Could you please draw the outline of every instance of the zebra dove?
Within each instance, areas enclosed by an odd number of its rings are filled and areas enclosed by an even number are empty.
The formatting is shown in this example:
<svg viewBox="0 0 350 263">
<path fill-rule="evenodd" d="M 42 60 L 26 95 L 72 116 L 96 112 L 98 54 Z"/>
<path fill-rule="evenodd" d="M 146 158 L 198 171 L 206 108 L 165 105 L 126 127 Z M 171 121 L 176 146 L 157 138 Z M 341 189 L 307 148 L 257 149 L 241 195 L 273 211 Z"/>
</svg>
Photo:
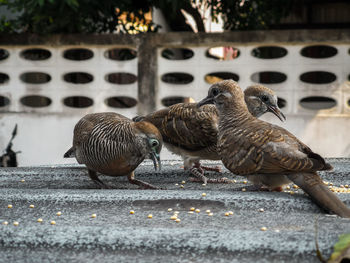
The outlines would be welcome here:
<svg viewBox="0 0 350 263">
<path fill-rule="evenodd" d="M 101 188 L 109 188 L 98 177 L 96 172 L 106 175 L 113 176 L 120 176 L 127 175 L 130 183 L 138 185 L 147 188 L 157 188 L 152 185 L 134 178 L 134 171 L 141 162 L 146 158 L 152 159 L 156 170 L 161 167 L 159 155 L 162 145 L 162 138 L 160 133 L 156 127 L 150 123 L 143 121 L 136 123 L 125 117 L 119 114 L 110 112 L 102 113 L 89 114 L 85 116 L 75 125 L 74 131 L 73 146 L 64 154 L 64 158 L 75 157 L 78 163 L 87 165 L 90 178 Z"/>
<path fill-rule="evenodd" d="M 332 166 L 325 161 L 321 156 L 315 153 L 307 146 L 286 130 L 278 126 L 260 120 L 252 116 L 249 112 L 242 91 L 236 82 L 232 81 L 221 81 L 211 86 L 207 97 L 198 103 L 197 106 L 214 103 L 218 110 L 219 114 L 218 143 L 218 150 L 222 161 L 225 167 L 235 174 L 242 175 L 248 175 L 248 178 L 254 182 L 254 176 L 258 176 L 258 181 L 263 182 L 266 186 L 271 187 L 281 186 L 292 181 L 307 193 L 314 200 L 317 205 L 342 217 L 350 217 L 350 209 L 332 192 L 325 186 L 317 171 L 327 170 L 331 170 Z"/>
<path fill-rule="evenodd" d="M 210 182 L 214 183 L 221 182 L 226 182 L 226 180 L 218 179 L 209 179 L 204 176 L 204 170 L 213 170 L 217 172 L 218 168 L 206 167 L 200 165 L 200 159 L 215 160 L 221 160 L 216 148 L 217 140 L 218 113 L 214 105 L 208 105 L 198 108 L 196 103 L 180 103 L 171 106 L 165 109 L 160 110 L 143 117 L 135 117 L 134 121 L 143 120 L 153 123 L 160 131 L 166 147 L 172 152 L 182 157 L 184 161 L 184 169 L 190 169 L 192 174 L 205 183 Z M 254 116 L 258 117 L 267 112 L 271 112 L 282 120 L 286 118 L 277 106 L 277 97 L 272 90 L 261 85 L 255 85 L 245 89 L 245 99 L 249 109 Z"/>
</svg>

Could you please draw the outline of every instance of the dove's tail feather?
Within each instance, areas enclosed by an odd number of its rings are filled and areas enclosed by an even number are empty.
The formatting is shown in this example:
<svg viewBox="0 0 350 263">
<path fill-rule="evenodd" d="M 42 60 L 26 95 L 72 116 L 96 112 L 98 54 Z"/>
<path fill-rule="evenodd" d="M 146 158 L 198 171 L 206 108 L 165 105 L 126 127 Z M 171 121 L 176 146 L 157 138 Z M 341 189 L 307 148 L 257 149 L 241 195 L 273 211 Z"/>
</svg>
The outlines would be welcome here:
<svg viewBox="0 0 350 263">
<path fill-rule="evenodd" d="M 318 169 L 319 170 L 332 170 L 333 168 L 333 166 L 325 161 L 325 159 L 318 154 L 311 151 L 311 152 L 308 153 L 308 157 L 314 160 L 315 165 L 320 166 Z"/>
<path fill-rule="evenodd" d="M 308 194 L 318 206 L 326 210 L 326 211 L 334 213 L 342 217 L 350 218 L 350 209 L 324 184 L 322 180 L 317 173 L 302 173 L 297 174 L 292 174 L 287 176 L 291 180 Z"/>
</svg>

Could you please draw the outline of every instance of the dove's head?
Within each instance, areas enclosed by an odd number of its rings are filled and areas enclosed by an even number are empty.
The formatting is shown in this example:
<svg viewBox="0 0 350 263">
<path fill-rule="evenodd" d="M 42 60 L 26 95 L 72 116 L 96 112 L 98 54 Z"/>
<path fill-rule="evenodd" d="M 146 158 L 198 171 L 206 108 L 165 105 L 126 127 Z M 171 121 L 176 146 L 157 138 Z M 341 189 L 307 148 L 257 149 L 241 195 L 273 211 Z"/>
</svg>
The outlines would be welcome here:
<svg viewBox="0 0 350 263">
<path fill-rule="evenodd" d="M 274 91 L 262 85 L 254 85 L 249 87 L 244 91 L 245 99 L 248 109 L 252 115 L 258 118 L 259 117 L 267 112 L 271 112 L 275 115 L 282 121 L 286 120 L 284 115 L 278 106 L 278 100 L 277 96 Z"/>
<path fill-rule="evenodd" d="M 138 128 L 137 136 L 141 138 L 142 142 L 143 151 L 145 155 L 145 158 L 150 159 L 153 161 L 155 170 L 161 170 L 160 152 L 162 148 L 162 144 L 163 142 L 161 134 L 157 128 L 152 124 L 149 122 L 145 121 L 141 121 L 139 122 L 135 122 L 135 126 Z"/>
<path fill-rule="evenodd" d="M 227 108 L 232 108 L 232 107 L 237 109 L 248 110 L 244 99 L 244 95 L 242 91 L 237 82 L 230 80 L 224 80 L 214 84 L 210 87 L 208 92 L 208 96 L 199 102 L 197 103 L 197 107 L 207 104 L 215 104 L 219 111 L 221 111 Z"/>
</svg>

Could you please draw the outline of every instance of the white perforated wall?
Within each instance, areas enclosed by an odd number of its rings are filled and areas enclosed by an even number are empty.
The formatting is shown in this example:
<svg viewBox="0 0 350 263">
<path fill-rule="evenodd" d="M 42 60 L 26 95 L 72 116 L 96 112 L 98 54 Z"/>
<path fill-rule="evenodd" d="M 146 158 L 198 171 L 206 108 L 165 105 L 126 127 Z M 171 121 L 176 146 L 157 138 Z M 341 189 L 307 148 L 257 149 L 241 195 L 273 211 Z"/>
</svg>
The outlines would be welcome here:
<svg viewBox="0 0 350 263">
<path fill-rule="evenodd" d="M 14 142 L 14 150 L 22 150 L 19 156 L 19 165 L 51 164 L 73 162 L 62 158 L 63 153 L 70 147 L 74 125 L 84 115 L 91 112 L 114 111 L 133 118 L 137 113 L 138 91 L 137 75 L 138 63 L 137 56 L 128 60 L 114 60 L 106 57 L 106 52 L 112 49 L 137 49 L 132 47 L 110 45 L 56 46 L 0 46 L 0 150 L 5 149 L 14 125 L 18 124 L 18 135 Z M 302 55 L 301 51 L 312 44 L 262 43 L 263 44 L 234 45 L 240 55 L 232 60 L 222 61 L 206 56 L 208 49 L 218 45 L 206 46 L 189 46 L 183 47 L 193 52 L 193 57 L 183 60 L 171 60 L 162 56 L 162 52 L 169 47 L 163 46 L 157 48 L 158 65 L 156 77 L 158 92 L 155 98 L 157 110 L 164 107 L 164 99 L 174 97 L 176 102 L 189 96 L 197 101 L 205 97 L 211 84 L 206 82 L 205 76 L 210 73 L 220 72 L 235 74 L 239 78 L 238 82 L 243 89 L 254 83 L 254 74 L 268 86 L 276 91 L 278 96 L 287 102 L 282 109 L 287 117 L 287 122 L 282 124 L 274 116 L 267 114 L 264 119 L 282 126 L 293 132 L 316 151 L 325 156 L 334 157 L 350 156 L 350 141 L 348 133 L 350 129 L 350 85 L 349 81 L 350 67 L 349 43 L 321 43 L 335 48 L 336 54 L 326 58 L 309 58 Z M 280 58 L 267 59 L 257 58 L 252 55 L 255 49 L 264 46 L 280 46 L 288 52 Z M 22 52 L 34 48 L 44 49 L 52 53 L 49 58 L 35 61 L 23 58 Z M 71 60 L 64 57 L 65 51 L 83 47 L 92 53 L 92 57 L 85 60 Z M 302 74 L 315 71 L 332 73 L 330 79 L 323 75 L 311 74 L 310 80 L 329 82 L 324 84 L 311 84 L 301 80 Z M 274 77 L 256 74 L 260 72 L 274 72 L 281 73 L 275 82 Z M 165 75 L 169 73 L 187 73 L 190 78 L 169 76 Z M 65 75 L 73 72 L 87 73 L 91 75 L 77 75 L 70 78 Z M 164 150 L 163 159 L 176 158 Z M 22 75 L 29 72 L 38 72 L 48 74 L 44 75 Z M 117 98 L 112 100 L 109 107 L 107 102 L 107 98 Z M 190 83 L 184 84 L 175 84 L 178 80 Z M 34 98 L 22 99 L 28 96 L 42 96 Z M 284 73 L 285 80 L 278 79 Z M 29 82 L 46 82 L 39 84 L 27 83 Z M 2 51 L 8 51 L 7 58 Z M 115 75 L 108 77 L 108 74 L 121 73 Z M 123 59 L 131 58 L 128 54 Z M 306 99 L 306 103 L 300 103 Z"/>
<path fill-rule="evenodd" d="M 105 52 L 111 49 L 120 48 L 115 46 L 97 47 L 90 46 L 86 47 L 68 46 L 53 47 L 43 46 L 20 46 L 14 47 L 2 46 L 1 49 L 7 50 L 9 53 L 8 59 L 0 60 L 0 72 L 9 75 L 9 81 L 0 85 L 0 95 L 10 98 L 11 103 L 2 112 L 31 112 L 48 114 L 53 113 L 75 114 L 80 115 L 92 112 L 105 111 L 114 111 L 117 109 L 122 114 L 132 118 L 136 113 L 136 107 L 125 108 L 115 107 L 111 107 L 106 104 L 106 99 L 113 97 L 127 97 L 137 101 L 137 82 L 130 84 L 118 84 L 107 81 L 107 75 L 113 73 L 130 73 L 137 76 L 137 57 L 133 59 L 124 61 L 118 61 L 109 59 L 105 56 Z M 52 55 L 46 59 L 34 61 L 26 59 L 21 56 L 21 52 L 33 48 L 38 48 L 50 51 Z M 29 107 L 20 102 L 22 98 L 30 95 L 34 95 L 46 97 L 51 100 L 51 104 L 44 107 Z M 21 79 L 21 75 L 30 72 L 37 72 L 49 74 L 51 80 L 45 83 L 39 84 L 27 83 Z M 85 48 L 92 52 L 93 56 L 85 60 L 72 60 L 64 58 L 64 52 L 75 48 Z M 64 75 L 75 72 L 88 73 L 93 77 L 92 81 L 85 83 L 73 83 L 64 80 Z M 92 101 L 92 105 L 85 105 L 84 101 L 76 101 L 74 105 L 68 106 L 64 104 L 64 98 L 82 96 L 86 97 Z"/>
<path fill-rule="evenodd" d="M 192 50 L 194 54 L 193 57 L 185 60 L 170 60 L 161 56 L 163 49 L 159 49 L 158 54 L 158 71 L 159 95 L 157 103 L 157 107 L 162 107 L 161 99 L 167 96 L 174 96 L 191 97 L 196 101 L 202 99 L 207 93 L 210 84 L 205 81 L 205 76 L 210 73 L 217 72 L 224 72 L 233 73 L 239 76 L 238 82 L 243 89 L 257 82 L 251 78 L 256 73 L 267 71 L 282 73 L 286 76 L 286 80 L 279 83 L 265 83 L 263 84 L 275 90 L 278 96 L 286 100 L 287 104 L 283 110 L 287 114 L 327 116 L 334 115 L 348 114 L 349 110 L 349 105 L 343 101 L 343 96 L 349 88 L 349 84 L 348 77 L 350 73 L 350 64 L 349 45 L 329 45 L 336 48 L 337 54 L 329 58 L 308 58 L 301 55 L 301 50 L 309 45 L 275 45 L 281 47 L 287 50 L 287 54 L 281 58 L 265 59 L 255 57 L 251 54 L 254 49 L 264 45 L 240 46 L 233 46 L 240 50 L 240 55 L 235 59 L 226 61 L 222 61 L 207 57 L 206 54 L 208 47 L 185 47 Z M 333 108 L 313 110 L 303 108 L 300 104 L 300 100 L 312 96 L 322 96 L 335 99 L 336 104 Z M 320 71 L 334 74 L 335 80 L 325 84 L 314 84 L 301 81 L 300 76 L 304 73 L 313 71 Z M 191 83 L 185 84 L 170 84 L 162 81 L 162 75 L 173 72 L 177 72 L 186 73 L 191 75 L 195 78 Z"/>
</svg>

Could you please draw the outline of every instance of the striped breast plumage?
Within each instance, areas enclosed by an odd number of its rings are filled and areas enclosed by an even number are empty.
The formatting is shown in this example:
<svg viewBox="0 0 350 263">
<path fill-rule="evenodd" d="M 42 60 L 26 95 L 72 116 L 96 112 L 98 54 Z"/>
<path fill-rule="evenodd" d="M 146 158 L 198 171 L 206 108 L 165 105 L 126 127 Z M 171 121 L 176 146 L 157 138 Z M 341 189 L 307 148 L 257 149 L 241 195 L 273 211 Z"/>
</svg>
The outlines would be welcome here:
<svg viewBox="0 0 350 263">
<path fill-rule="evenodd" d="M 137 142 L 134 129 L 131 120 L 121 115 L 114 113 L 105 113 L 101 114 L 93 114 L 85 116 L 82 120 L 77 123 L 74 132 L 74 140 L 73 144 L 76 148 L 76 157 L 79 163 L 83 163 L 94 170 L 109 175 L 123 175 L 135 169 L 144 158 L 139 151 L 137 146 Z"/>
</svg>

